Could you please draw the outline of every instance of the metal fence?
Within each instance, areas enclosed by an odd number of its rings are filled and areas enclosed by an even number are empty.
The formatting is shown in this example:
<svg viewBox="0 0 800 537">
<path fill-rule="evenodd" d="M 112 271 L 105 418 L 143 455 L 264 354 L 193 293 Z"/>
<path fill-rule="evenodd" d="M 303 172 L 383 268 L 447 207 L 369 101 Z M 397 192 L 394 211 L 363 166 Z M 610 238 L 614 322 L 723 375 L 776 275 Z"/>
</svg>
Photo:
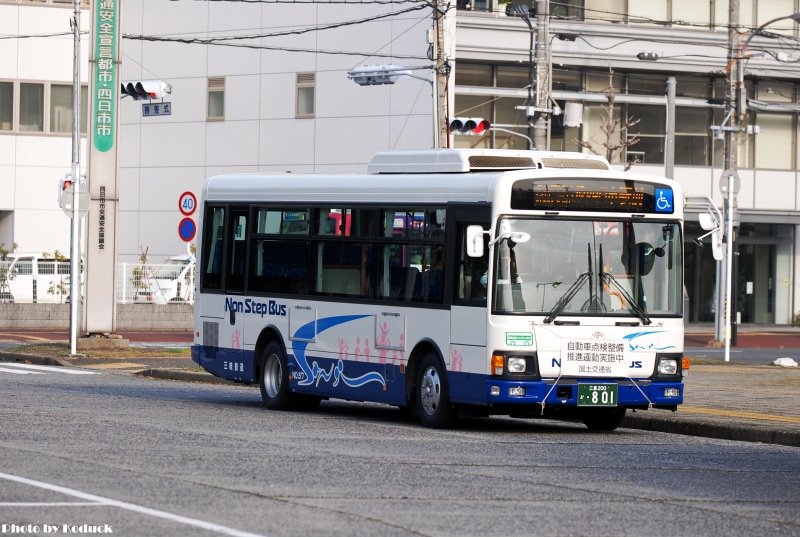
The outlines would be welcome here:
<svg viewBox="0 0 800 537">
<path fill-rule="evenodd" d="M 117 303 L 151 303 L 158 304 L 181 303 L 194 303 L 194 262 L 161 264 L 121 263 L 117 265 Z M 70 263 L 38 259 L 22 259 L 14 261 L 0 261 L 0 302 L 11 303 L 64 303 L 69 301 L 70 293 Z"/>
<path fill-rule="evenodd" d="M 180 303 L 194 303 L 194 262 L 186 264 L 169 263 L 165 264 L 119 263 L 117 271 L 117 302 L 125 304 L 130 303 L 150 303 L 157 304 Z"/>
<path fill-rule="evenodd" d="M 62 261 L 22 259 L 14 261 L 0 261 L 0 302 L 35 303 L 62 303 L 68 301 L 70 290 L 70 263 Z"/>
</svg>

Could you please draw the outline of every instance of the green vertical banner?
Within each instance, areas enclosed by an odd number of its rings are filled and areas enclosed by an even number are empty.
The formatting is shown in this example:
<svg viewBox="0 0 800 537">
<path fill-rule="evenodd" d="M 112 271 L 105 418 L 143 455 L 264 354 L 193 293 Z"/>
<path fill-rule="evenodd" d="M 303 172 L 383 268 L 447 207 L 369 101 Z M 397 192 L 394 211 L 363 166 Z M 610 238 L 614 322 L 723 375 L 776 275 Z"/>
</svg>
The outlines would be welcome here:
<svg viewBox="0 0 800 537">
<path fill-rule="evenodd" d="M 119 5 L 121 0 L 95 0 L 94 27 L 94 54 L 95 60 L 93 68 L 94 86 L 95 90 L 92 96 L 92 125 L 94 146 L 98 151 L 106 152 L 113 148 L 115 143 L 116 115 L 119 87 L 117 80 L 118 76 L 118 66 L 116 62 L 118 55 L 118 35 Z"/>
</svg>

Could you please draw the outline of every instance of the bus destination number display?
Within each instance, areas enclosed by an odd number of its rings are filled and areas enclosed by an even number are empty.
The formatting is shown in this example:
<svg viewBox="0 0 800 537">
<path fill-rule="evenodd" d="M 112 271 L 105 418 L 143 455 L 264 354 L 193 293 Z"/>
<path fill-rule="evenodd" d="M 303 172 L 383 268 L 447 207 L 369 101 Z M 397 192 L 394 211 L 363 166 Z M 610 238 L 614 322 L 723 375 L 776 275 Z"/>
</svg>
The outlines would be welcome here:
<svg viewBox="0 0 800 537">
<path fill-rule="evenodd" d="M 667 186 L 637 181 L 627 181 L 607 179 L 563 179 L 556 181 L 539 181 L 529 180 L 517 181 L 512 188 L 511 208 L 523 210 L 572 211 L 597 211 L 670 214 L 674 213 L 673 198 L 673 190 Z"/>
</svg>

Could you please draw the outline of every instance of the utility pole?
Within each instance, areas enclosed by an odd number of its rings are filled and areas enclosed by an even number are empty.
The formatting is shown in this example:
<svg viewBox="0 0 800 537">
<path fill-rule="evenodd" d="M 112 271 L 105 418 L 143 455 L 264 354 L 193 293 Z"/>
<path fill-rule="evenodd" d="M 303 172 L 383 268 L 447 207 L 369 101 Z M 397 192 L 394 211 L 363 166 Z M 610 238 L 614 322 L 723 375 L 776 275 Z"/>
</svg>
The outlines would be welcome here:
<svg viewBox="0 0 800 537">
<path fill-rule="evenodd" d="M 675 112 L 676 90 L 676 79 L 673 75 L 667 78 L 667 115 L 665 145 L 665 176 L 670 179 L 674 179 L 675 147 Z"/>
<path fill-rule="evenodd" d="M 548 128 L 550 109 L 549 50 L 549 0 L 537 0 L 537 25 L 536 48 L 536 100 L 535 117 L 533 133 L 534 147 L 538 150 L 547 150 Z"/>
<path fill-rule="evenodd" d="M 451 4 L 452 0 L 436 0 L 434 11 L 435 50 L 433 59 L 434 63 L 434 75 L 435 81 L 433 85 L 434 113 L 435 130 L 434 135 L 434 148 L 448 147 L 451 145 L 448 129 L 449 124 L 448 111 L 450 106 L 448 91 L 451 69 L 450 60 L 453 56 L 454 46 L 455 27 L 454 8 Z"/>
<path fill-rule="evenodd" d="M 724 133 L 724 157 L 723 166 L 724 170 L 720 183 L 720 188 L 725 198 L 725 241 L 726 247 L 724 259 L 725 276 L 724 281 L 724 292 L 722 293 L 723 319 L 722 336 L 725 348 L 724 361 L 730 361 L 731 328 L 732 322 L 732 305 L 735 294 L 733 286 L 733 257 L 735 196 L 738 186 L 738 135 L 743 107 L 743 98 L 739 82 L 742 67 L 738 29 L 739 25 L 739 0 L 729 0 L 728 41 L 728 59 L 726 71 L 726 115 L 722 125 Z"/>
<path fill-rule="evenodd" d="M 82 302 L 81 284 L 82 280 L 81 276 L 80 209 L 80 201 L 82 189 L 80 158 L 80 56 L 80 8 L 81 0 L 74 0 L 74 11 L 71 23 L 74 38 L 72 114 L 73 118 L 72 133 L 72 165 L 71 169 L 73 196 L 71 223 L 70 252 L 70 354 L 77 354 L 77 337 L 80 322 L 79 307 Z"/>
</svg>

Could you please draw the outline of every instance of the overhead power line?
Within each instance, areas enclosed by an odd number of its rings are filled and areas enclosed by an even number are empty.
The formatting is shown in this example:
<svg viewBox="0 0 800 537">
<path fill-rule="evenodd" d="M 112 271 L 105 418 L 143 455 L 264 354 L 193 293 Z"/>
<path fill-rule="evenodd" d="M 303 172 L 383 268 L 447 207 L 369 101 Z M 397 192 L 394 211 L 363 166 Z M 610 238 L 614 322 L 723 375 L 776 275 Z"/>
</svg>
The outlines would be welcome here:
<svg viewBox="0 0 800 537">
<path fill-rule="evenodd" d="M 421 10 L 431 8 L 430 3 L 425 3 L 405 9 L 348 21 L 343 21 L 324 25 L 284 31 L 258 34 L 211 37 L 172 37 L 125 34 L 124 38 L 136 40 L 170 42 L 189 44 L 218 44 L 222 42 L 278 37 L 294 35 L 300 35 L 312 32 L 339 28 L 367 23 Z"/>
<path fill-rule="evenodd" d="M 329 4 L 358 6 L 367 5 L 383 5 L 394 4 L 417 3 L 421 0 L 190 0 L 192 1 L 213 3 L 214 2 L 240 3 L 255 4 L 316 4 L 320 5 Z M 186 1 L 184 0 L 169 0 L 174 2 L 179 1 Z"/>
</svg>

